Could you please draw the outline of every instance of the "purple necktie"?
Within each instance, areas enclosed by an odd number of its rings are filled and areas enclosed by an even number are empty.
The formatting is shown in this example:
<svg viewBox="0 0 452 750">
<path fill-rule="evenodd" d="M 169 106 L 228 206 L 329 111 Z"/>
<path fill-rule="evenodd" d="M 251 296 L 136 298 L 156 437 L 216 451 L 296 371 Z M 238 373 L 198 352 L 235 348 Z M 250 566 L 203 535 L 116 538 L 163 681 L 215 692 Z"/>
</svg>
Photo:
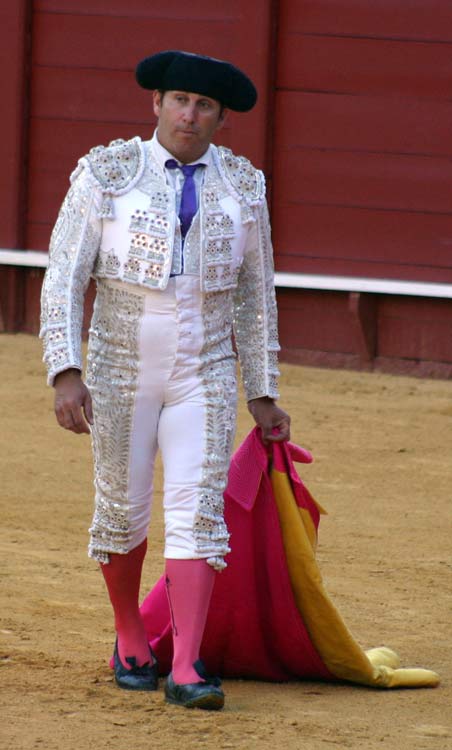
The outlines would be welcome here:
<svg viewBox="0 0 452 750">
<path fill-rule="evenodd" d="M 196 187 L 194 180 L 194 174 L 197 168 L 204 164 L 184 165 L 179 165 L 173 158 L 166 161 L 165 166 L 170 169 L 181 169 L 184 176 L 184 180 L 179 211 L 179 216 L 181 227 L 181 232 L 182 238 L 185 238 L 191 224 L 193 217 L 197 211 Z"/>
</svg>

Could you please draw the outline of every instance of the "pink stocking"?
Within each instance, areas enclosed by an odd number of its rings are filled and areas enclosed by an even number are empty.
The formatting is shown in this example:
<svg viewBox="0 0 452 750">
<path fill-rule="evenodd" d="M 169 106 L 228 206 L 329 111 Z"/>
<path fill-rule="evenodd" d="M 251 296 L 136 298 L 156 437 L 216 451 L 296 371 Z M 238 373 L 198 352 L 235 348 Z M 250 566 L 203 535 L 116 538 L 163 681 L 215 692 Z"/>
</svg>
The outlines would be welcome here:
<svg viewBox="0 0 452 750">
<path fill-rule="evenodd" d="M 166 559 L 166 584 L 172 619 L 173 633 L 173 645 L 174 651 L 172 671 L 174 681 L 178 684 L 188 684 L 202 681 L 193 667 L 193 663 L 199 659 L 199 651 L 203 635 L 215 578 L 215 570 L 203 559 L 192 559 L 186 560 Z"/>
<path fill-rule="evenodd" d="M 129 668 L 126 657 L 135 657 L 138 666 L 150 661 L 150 653 L 145 629 L 139 611 L 139 595 L 142 567 L 147 547 L 147 540 L 144 540 L 140 545 L 127 554 L 110 554 L 110 563 L 100 565 L 107 587 L 110 599 L 114 610 L 115 626 L 118 638 L 118 649 L 120 661 L 125 668 Z"/>
</svg>

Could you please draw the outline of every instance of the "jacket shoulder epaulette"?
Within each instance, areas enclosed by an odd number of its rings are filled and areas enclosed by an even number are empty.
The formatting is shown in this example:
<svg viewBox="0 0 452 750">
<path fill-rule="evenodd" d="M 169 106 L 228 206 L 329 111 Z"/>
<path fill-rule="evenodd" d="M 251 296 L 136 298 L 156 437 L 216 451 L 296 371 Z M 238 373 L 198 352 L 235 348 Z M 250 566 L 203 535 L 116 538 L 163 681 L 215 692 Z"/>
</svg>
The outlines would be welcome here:
<svg viewBox="0 0 452 750">
<path fill-rule="evenodd" d="M 232 151 L 225 147 L 218 147 L 218 153 L 222 170 L 226 176 L 232 187 L 239 197 L 249 205 L 258 205 L 262 203 L 265 197 L 265 179 L 262 171 L 256 169 L 246 157 L 234 155 Z"/>
<path fill-rule="evenodd" d="M 101 188 L 103 193 L 107 193 L 112 196 L 121 195 L 131 189 L 141 176 L 144 166 L 144 153 L 142 141 L 139 137 L 135 137 L 130 140 L 116 139 L 107 146 L 100 145 L 92 148 L 86 156 L 81 160 L 81 164 L 88 164 L 91 173 Z"/>
</svg>

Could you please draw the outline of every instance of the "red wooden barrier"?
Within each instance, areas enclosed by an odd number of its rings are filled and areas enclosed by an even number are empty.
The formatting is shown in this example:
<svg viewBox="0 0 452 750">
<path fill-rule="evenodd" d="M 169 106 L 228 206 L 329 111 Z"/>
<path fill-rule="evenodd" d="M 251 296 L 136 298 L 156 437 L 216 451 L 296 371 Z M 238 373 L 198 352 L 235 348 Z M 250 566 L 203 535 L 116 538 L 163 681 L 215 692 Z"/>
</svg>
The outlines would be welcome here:
<svg viewBox="0 0 452 750">
<path fill-rule="evenodd" d="M 449 0 L 377 0 L 302 0 L 280 0 L 279 21 L 282 34 L 288 29 L 309 34 L 326 34 L 348 36 L 438 41 L 452 41 L 452 6 Z"/>
</svg>

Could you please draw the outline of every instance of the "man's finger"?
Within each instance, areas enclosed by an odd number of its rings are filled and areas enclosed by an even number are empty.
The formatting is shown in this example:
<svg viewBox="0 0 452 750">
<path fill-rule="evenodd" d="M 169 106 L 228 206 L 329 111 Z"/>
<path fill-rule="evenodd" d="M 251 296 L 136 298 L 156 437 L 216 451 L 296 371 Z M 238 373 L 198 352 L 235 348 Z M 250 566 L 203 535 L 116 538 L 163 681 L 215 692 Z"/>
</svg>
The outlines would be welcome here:
<svg viewBox="0 0 452 750">
<path fill-rule="evenodd" d="M 93 423 L 93 416 L 92 401 L 91 396 L 88 390 L 87 389 L 84 405 L 84 412 L 87 422 L 92 425 Z"/>
<path fill-rule="evenodd" d="M 65 429 L 72 430 L 74 425 L 72 415 L 70 408 L 59 405 L 55 410 L 56 415 L 59 425 Z"/>
<path fill-rule="evenodd" d="M 290 439 L 290 428 L 289 424 L 285 421 L 275 427 L 267 437 L 268 440 L 272 442 L 282 442 Z M 278 430 L 278 432 L 275 431 Z"/>
<path fill-rule="evenodd" d="M 73 426 L 72 430 L 78 434 L 85 433 L 90 433 L 89 428 L 84 418 L 81 407 L 76 407 L 72 412 Z"/>
</svg>

